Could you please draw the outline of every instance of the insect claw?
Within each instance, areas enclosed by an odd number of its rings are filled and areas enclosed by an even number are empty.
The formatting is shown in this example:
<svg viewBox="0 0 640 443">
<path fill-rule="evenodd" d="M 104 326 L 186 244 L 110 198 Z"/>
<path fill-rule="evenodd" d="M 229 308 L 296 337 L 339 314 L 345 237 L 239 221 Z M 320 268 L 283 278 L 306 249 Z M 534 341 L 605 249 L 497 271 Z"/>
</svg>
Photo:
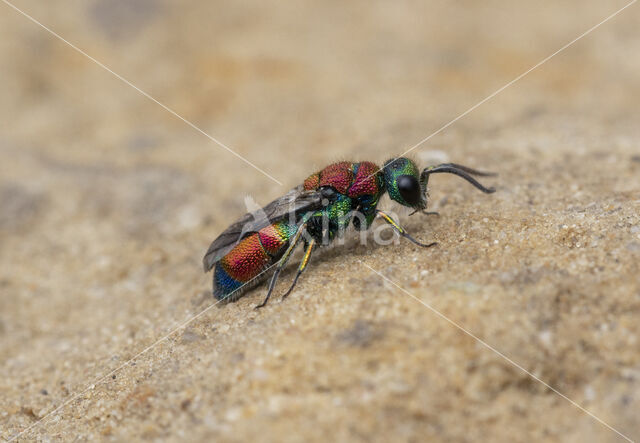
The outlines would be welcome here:
<svg viewBox="0 0 640 443">
<path fill-rule="evenodd" d="M 297 274 L 292 284 L 285 294 L 283 294 L 280 300 L 281 300 L 281 302 L 285 300 L 293 290 L 297 282 L 299 275 L 300 274 Z"/>
<path fill-rule="evenodd" d="M 423 209 L 415 209 L 414 211 L 409 214 L 409 216 L 413 215 L 419 212 L 425 215 L 434 215 L 438 216 L 440 215 L 438 212 L 434 211 L 426 211 Z"/>
<path fill-rule="evenodd" d="M 407 233 L 405 232 L 401 234 L 401 235 L 409 240 L 413 243 L 419 246 L 427 248 L 437 245 L 437 242 L 433 242 L 429 244 L 426 244 L 418 241 Z"/>
<path fill-rule="evenodd" d="M 414 242 L 418 245 L 422 247 L 429 248 L 437 245 L 439 243 L 435 242 L 434 242 L 427 244 L 416 242 Z"/>
</svg>

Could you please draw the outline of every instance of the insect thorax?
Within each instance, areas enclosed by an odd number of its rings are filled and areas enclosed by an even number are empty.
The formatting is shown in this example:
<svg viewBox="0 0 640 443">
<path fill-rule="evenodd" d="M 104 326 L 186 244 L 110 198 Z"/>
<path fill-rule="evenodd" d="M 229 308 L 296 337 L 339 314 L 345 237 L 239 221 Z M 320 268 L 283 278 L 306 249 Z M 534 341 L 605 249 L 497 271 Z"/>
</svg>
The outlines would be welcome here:
<svg viewBox="0 0 640 443">
<path fill-rule="evenodd" d="M 304 182 L 304 187 L 307 191 L 330 188 L 336 192 L 324 208 L 309 215 L 307 229 L 310 235 L 323 244 L 327 244 L 335 238 L 343 235 L 348 226 L 352 223 L 359 230 L 365 230 L 369 228 L 375 217 L 375 211 L 380 197 L 385 191 L 384 180 L 378 166 L 371 162 L 354 163 L 350 162 L 339 162 L 330 165 L 310 176 Z"/>
</svg>

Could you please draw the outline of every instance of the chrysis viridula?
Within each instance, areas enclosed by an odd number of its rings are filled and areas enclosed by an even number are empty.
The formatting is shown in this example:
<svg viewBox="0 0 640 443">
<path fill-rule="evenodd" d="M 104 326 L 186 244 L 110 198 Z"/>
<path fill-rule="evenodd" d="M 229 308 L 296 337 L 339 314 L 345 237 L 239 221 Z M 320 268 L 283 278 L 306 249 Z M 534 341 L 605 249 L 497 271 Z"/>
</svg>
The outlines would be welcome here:
<svg viewBox="0 0 640 443">
<path fill-rule="evenodd" d="M 485 193 L 493 193 L 495 189 L 485 187 L 472 177 L 494 175 L 451 163 L 426 168 L 420 172 L 415 163 L 406 157 L 389 159 L 382 168 L 371 162 L 340 162 L 332 164 L 309 176 L 303 183 L 261 209 L 247 214 L 230 226 L 212 242 L 204 257 L 203 262 L 205 273 L 213 268 L 213 294 L 219 300 L 236 300 L 254 279 L 275 265 L 275 271 L 270 281 L 266 298 L 257 308 L 267 304 L 279 275 L 297 245 L 304 244 L 304 253 L 293 282 L 283 299 L 292 291 L 299 277 L 306 268 L 314 248 L 320 245 L 326 245 L 342 234 L 351 223 L 358 230 L 368 230 L 377 216 L 388 223 L 401 235 L 419 246 L 430 247 L 437 243 L 423 244 L 414 239 L 386 213 L 376 208 L 380 199 L 386 192 L 395 202 L 426 214 L 427 200 L 427 186 L 430 175 L 436 173 L 450 173 L 460 176 Z"/>
</svg>

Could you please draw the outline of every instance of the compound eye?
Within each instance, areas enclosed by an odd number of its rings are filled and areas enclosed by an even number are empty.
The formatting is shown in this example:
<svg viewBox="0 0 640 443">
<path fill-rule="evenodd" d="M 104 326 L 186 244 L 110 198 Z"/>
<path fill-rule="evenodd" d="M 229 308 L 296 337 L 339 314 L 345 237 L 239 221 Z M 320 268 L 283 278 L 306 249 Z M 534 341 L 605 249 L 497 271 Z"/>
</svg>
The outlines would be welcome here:
<svg viewBox="0 0 640 443">
<path fill-rule="evenodd" d="M 396 181 L 398 190 L 401 196 L 406 203 L 411 206 L 416 206 L 420 203 L 421 199 L 421 191 L 420 186 L 418 180 L 414 176 L 406 175 L 402 175 L 398 177 Z"/>
</svg>

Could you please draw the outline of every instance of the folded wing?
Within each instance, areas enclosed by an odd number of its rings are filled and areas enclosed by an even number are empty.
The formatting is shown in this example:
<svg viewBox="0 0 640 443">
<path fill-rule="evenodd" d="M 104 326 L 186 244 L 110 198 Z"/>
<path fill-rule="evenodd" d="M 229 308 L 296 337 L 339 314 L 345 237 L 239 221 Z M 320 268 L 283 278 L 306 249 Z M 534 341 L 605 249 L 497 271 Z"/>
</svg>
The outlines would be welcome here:
<svg viewBox="0 0 640 443">
<path fill-rule="evenodd" d="M 319 191 L 305 191 L 302 184 L 281 197 L 273 201 L 259 210 L 246 214 L 230 226 L 212 242 L 203 259 L 204 272 L 207 272 L 241 240 L 248 235 L 280 220 L 287 218 L 296 219 L 299 214 L 318 209 L 322 207 L 322 197 Z"/>
</svg>

